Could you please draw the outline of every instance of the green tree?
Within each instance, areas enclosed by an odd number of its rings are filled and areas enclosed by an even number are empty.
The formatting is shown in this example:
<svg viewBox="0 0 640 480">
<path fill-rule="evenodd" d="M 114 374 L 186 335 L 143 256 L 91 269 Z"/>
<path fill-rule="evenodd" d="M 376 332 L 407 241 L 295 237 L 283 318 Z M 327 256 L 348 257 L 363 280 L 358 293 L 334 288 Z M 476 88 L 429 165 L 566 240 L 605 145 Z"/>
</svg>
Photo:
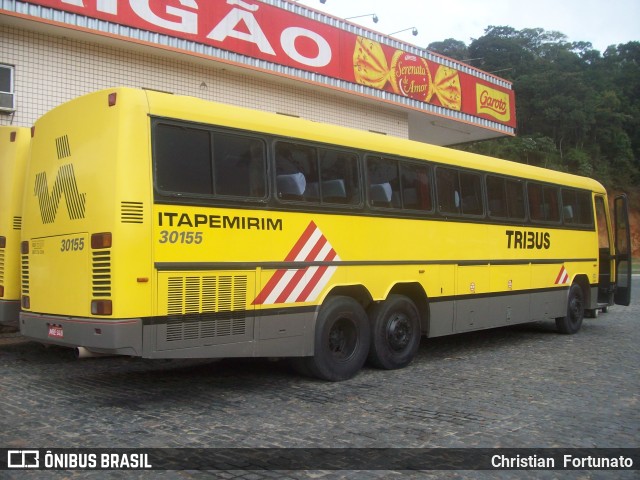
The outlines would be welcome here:
<svg viewBox="0 0 640 480">
<path fill-rule="evenodd" d="M 513 81 L 516 98 L 518 136 L 468 145 L 461 148 L 517 161 L 593 176 L 611 186 L 638 185 L 640 181 L 640 42 L 630 42 L 607 48 L 603 55 L 588 42 L 568 42 L 566 36 L 560 32 L 531 28 L 519 30 L 506 26 L 489 26 L 482 37 L 472 40 L 465 54 L 475 59 L 472 65 Z M 448 39 L 444 42 L 434 42 L 434 50 L 455 52 L 465 52 L 459 41 Z"/>
<path fill-rule="evenodd" d="M 468 48 L 464 42 L 451 38 L 438 42 L 433 42 L 427 46 L 427 49 L 434 52 L 460 61 L 469 59 L 468 52 Z"/>
</svg>

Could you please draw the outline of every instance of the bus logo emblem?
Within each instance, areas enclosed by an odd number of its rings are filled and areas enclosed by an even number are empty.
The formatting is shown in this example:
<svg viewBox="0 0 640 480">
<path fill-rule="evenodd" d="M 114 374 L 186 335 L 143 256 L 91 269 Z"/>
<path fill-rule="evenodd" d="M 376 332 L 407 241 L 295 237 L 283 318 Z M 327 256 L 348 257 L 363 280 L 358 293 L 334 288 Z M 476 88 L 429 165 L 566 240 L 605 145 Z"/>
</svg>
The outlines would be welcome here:
<svg viewBox="0 0 640 480">
<path fill-rule="evenodd" d="M 338 267 L 330 264 L 341 260 L 331 245 L 315 223 L 311 221 L 307 228 L 283 261 L 296 263 L 319 262 L 319 265 L 308 265 L 300 268 L 278 269 L 255 299 L 252 305 L 268 305 L 284 303 L 310 302 L 315 300 L 326 285 Z"/>
<path fill-rule="evenodd" d="M 43 224 L 53 223 L 56 217 L 58 208 L 63 193 L 70 220 L 82 219 L 85 215 L 85 193 L 79 193 L 72 163 L 60 167 L 58 171 L 50 195 L 49 191 L 46 172 L 36 174 L 34 193 L 38 198 L 41 216 Z"/>
</svg>

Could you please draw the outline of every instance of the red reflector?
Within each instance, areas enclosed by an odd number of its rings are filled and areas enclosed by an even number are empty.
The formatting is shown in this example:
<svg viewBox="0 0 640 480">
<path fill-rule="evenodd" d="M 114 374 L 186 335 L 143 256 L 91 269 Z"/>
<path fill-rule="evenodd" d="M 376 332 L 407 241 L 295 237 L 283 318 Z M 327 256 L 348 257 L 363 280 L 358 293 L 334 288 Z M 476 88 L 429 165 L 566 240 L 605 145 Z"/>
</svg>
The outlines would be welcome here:
<svg viewBox="0 0 640 480">
<path fill-rule="evenodd" d="M 28 254 L 29 252 L 29 242 L 27 241 L 22 241 L 21 244 L 21 254 Z"/>
<path fill-rule="evenodd" d="M 4 236 L 0 236 L 0 248 L 6 248 L 6 237 Z"/>
<path fill-rule="evenodd" d="M 91 249 L 99 249 L 110 248 L 112 245 L 112 234 L 109 232 L 100 233 L 92 234 L 91 239 Z"/>
<path fill-rule="evenodd" d="M 16 141 L 17 133 L 16 131 L 12 131 L 11 133 L 10 131 L 10 142 L 14 142 Z"/>
<path fill-rule="evenodd" d="M 21 305 L 23 309 L 30 309 L 30 297 L 25 295 L 26 296 L 22 296 L 22 298 Z"/>
<path fill-rule="evenodd" d="M 117 93 L 113 92 L 114 93 L 110 93 L 108 97 L 108 103 L 109 107 L 115 106 L 116 105 L 117 97 Z"/>
<path fill-rule="evenodd" d="M 0 297 L 4 297 L 4 286 L 0 286 Z"/>
<path fill-rule="evenodd" d="M 91 303 L 91 315 L 112 315 L 112 304 L 111 300 L 93 300 Z"/>
</svg>

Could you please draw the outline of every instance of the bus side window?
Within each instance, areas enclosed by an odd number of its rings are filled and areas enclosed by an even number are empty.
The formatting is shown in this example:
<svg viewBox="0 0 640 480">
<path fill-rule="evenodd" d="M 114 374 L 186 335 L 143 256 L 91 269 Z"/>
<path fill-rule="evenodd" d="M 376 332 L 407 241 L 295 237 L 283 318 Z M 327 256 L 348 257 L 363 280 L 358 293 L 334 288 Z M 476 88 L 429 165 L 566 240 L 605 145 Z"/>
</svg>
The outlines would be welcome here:
<svg viewBox="0 0 640 480">
<path fill-rule="evenodd" d="M 367 176 L 369 188 L 369 201 L 372 206 L 381 207 L 400 208 L 401 196 L 399 190 L 398 168 L 397 161 L 379 157 L 367 157 Z"/>
<path fill-rule="evenodd" d="M 483 199 L 481 185 L 481 179 L 480 175 L 461 171 L 460 176 L 461 206 L 463 215 L 468 215 L 477 216 L 482 215 L 484 211 L 483 204 Z"/>
<path fill-rule="evenodd" d="M 544 220 L 544 211 L 542 207 L 542 185 L 530 183 L 529 182 L 527 190 L 529 209 L 530 216 L 532 221 Z"/>
<path fill-rule="evenodd" d="M 210 132 L 203 129 L 190 128 L 174 125 L 157 123 L 153 131 L 153 153 L 155 165 L 155 178 L 156 186 L 160 191 L 187 194 L 213 194 Z"/>
<path fill-rule="evenodd" d="M 216 195 L 264 198 L 266 194 L 265 161 L 265 153 L 263 141 L 254 138 L 215 133 L 214 138 L 214 167 L 215 191 Z"/>
<path fill-rule="evenodd" d="M 544 205 L 546 212 L 546 221 L 559 222 L 560 220 L 560 214 L 558 198 L 558 188 L 545 186 L 544 189 Z"/>
<path fill-rule="evenodd" d="M 460 214 L 461 204 L 459 177 L 459 171 L 452 169 L 439 167 L 436 171 L 436 178 L 438 205 L 439 212 L 445 214 Z"/>
<path fill-rule="evenodd" d="M 355 154 L 333 150 L 327 150 L 321 149 L 319 152 L 320 156 L 319 160 L 320 164 L 320 192 L 323 203 L 354 205 L 360 203 L 360 193 L 357 157 Z"/>
<path fill-rule="evenodd" d="M 524 183 L 520 180 L 514 180 L 508 179 L 506 182 L 507 204 L 508 210 L 508 218 L 512 220 L 517 220 L 522 221 L 526 218 L 525 200 Z"/>
<path fill-rule="evenodd" d="M 426 165 L 422 165 L 406 162 L 401 162 L 400 166 L 403 206 L 406 209 L 410 209 L 426 211 L 432 211 L 433 207 L 432 203 L 431 182 L 431 168 Z"/>
<path fill-rule="evenodd" d="M 563 220 L 565 224 L 570 224 L 590 226 L 593 225 L 593 217 L 591 208 L 590 193 L 567 189 L 562 189 L 562 202 Z"/>
<path fill-rule="evenodd" d="M 578 221 L 581 225 L 593 226 L 594 222 L 593 214 L 593 210 L 591 196 L 591 192 L 586 192 L 578 191 L 576 197 L 576 201 L 578 213 L 577 215 Z"/>
<path fill-rule="evenodd" d="M 523 221 L 525 217 L 524 186 L 522 181 L 488 175 L 486 179 L 486 184 L 489 212 L 489 216 L 493 218 L 502 218 L 519 221 Z"/>
<path fill-rule="evenodd" d="M 303 145 L 282 142 L 278 142 L 276 146 L 276 182 L 278 198 L 286 200 L 312 201 L 319 202 L 318 178 L 317 165 L 317 152 L 315 148 Z"/>
<path fill-rule="evenodd" d="M 489 214 L 490 217 L 504 218 L 508 217 L 507 201 L 505 179 L 500 177 L 490 176 L 486 176 L 486 182 L 487 194 L 488 198 Z"/>
<path fill-rule="evenodd" d="M 558 197 L 558 188 L 530 182 L 528 185 L 528 197 L 531 220 L 535 222 L 560 222 L 560 215 Z"/>
</svg>

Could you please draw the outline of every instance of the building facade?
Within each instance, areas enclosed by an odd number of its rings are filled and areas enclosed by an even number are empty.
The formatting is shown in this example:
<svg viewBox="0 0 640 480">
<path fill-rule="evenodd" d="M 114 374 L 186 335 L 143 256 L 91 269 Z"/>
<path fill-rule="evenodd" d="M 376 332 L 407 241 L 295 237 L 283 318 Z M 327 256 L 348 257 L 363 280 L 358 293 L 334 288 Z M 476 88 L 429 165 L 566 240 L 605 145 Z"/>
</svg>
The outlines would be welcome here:
<svg viewBox="0 0 640 480">
<path fill-rule="evenodd" d="M 157 0 L 36 0 L 30 1 L 0 0 L 0 125 L 31 126 L 40 115 L 70 99 L 99 89 L 121 86 L 149 88 L 288 115 L 442 145 L 460 143 L 515 134 L 515 97 L 510 83 L 492 75 L 334 17 L 285 0 Z"/>
</svg>

